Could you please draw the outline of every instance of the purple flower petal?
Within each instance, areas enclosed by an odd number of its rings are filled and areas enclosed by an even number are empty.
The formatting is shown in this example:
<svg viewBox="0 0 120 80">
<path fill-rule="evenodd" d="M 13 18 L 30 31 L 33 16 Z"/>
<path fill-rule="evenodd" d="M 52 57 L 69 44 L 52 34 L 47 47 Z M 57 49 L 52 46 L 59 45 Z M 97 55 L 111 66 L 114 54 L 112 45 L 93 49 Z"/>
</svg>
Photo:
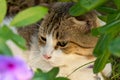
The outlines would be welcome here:
<svg viewBox="0 0 120 80">
<path fill-rule="evenodd" d="M 26 64 L 23 60 L 17 57 L 13 57 L 0 55 L 0 80 L 28 80 L 32 79 L 33 75 L 33 72 L 32 71 Z"/>
</svg>

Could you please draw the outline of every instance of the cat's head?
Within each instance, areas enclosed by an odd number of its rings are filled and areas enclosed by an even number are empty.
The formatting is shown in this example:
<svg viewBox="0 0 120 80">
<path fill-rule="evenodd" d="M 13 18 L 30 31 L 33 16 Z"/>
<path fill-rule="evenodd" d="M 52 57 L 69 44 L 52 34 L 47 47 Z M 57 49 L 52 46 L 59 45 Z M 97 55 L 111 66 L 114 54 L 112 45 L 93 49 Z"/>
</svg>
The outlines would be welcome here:
<svg viewBox="0 0 120 80">
<path fill-rule="evenodd" d="M 78 56 L 85 56 L 87 59 L 87 57 L 92 55 L 92 52 L 96 44 L 98 38 L 95 37 L 90 33 L 92 28 L 99 26 L 99 22 L 98 22 L 96 14 L 93 12 L 86 13 L 86 14 L 81 16 L 75 17 L 69 15 L 68 12 L 69 8 L 73 5 L 71 3 L 65 4 L 67 3 L 62 3 L 55 5 L 50 12 L 43 21 L 39 29 L 38 37 L 39 41 L 39 45 L 40 53 L 46 61 L 51 62 L 49 63 L 55 66 L 59 66 L 66 65 L 66 63 L 73 59 L 78 58 L 80 57 Z"/>
</svg>

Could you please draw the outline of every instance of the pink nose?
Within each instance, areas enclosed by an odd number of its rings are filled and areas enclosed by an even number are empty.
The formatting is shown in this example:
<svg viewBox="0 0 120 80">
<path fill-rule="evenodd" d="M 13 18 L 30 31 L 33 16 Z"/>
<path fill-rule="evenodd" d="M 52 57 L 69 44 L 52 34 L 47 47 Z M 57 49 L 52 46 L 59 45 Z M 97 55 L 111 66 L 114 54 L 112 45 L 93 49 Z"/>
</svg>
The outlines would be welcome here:
<svg viewBox="0 0 120 80">
<path fill-rule="evenodd" d="M 52 57 L 50 56 L 45 54 L 42 56 L 46 59 L 50 59 Z"/>
</svg>

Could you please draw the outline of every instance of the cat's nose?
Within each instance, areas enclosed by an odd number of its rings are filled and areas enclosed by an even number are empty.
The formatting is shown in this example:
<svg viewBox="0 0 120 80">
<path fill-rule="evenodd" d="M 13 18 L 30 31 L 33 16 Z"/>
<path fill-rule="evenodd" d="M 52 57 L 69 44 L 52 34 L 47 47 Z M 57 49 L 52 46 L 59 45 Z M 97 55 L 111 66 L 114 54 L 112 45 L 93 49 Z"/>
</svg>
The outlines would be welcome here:
<svg viewBox="0 0 120 80">
<path fill-rule="evenodd" d="M 45 54 L 42 56 L 46 59 L 51 59 L 51 56 L 46 54 Z"/>
</svg>

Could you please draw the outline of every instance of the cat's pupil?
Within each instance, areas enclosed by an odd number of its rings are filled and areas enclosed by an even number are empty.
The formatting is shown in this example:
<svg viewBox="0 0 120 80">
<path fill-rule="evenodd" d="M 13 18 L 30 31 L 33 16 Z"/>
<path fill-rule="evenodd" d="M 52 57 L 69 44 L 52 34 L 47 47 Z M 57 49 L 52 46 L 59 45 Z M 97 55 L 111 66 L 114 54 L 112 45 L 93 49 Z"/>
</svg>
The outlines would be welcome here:
<svg viewBox="0 0 120 80">
<path fill-rule="evenodd" d="M 41 36 L 41 40 L 43 41 L 47 41 L 45 40 L 47 39 Z"/>
<path fill-rule="evenodd" d="M 59 42 L 58 41 L 57 46 L 64 47 L 68 44 L 67 43 L 66 41 L 61 41 L 63 42 Z"/>
</svg>

